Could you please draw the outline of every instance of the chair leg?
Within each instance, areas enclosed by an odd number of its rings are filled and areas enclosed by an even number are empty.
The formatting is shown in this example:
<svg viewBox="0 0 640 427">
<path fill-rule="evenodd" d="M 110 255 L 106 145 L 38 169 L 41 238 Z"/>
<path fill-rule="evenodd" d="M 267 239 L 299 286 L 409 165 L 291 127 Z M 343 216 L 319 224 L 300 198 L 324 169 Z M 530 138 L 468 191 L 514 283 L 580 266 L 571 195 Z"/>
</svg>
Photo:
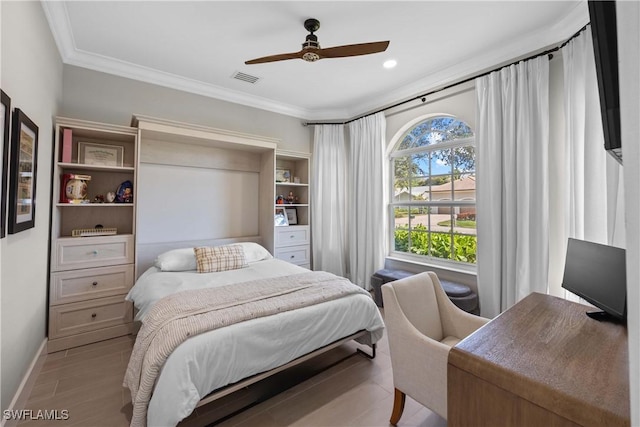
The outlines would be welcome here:
<svg viewBox="0 0 640 427">
<path fill-rule="evenodd" d="M 404 408 L 406 397 L 405 393 L 402 392 L 395 387 L 394 400 L 394 404 L 390 420 L 390 424 L 395 426 L 399 421 L 402 415 Z"/>
</svg>

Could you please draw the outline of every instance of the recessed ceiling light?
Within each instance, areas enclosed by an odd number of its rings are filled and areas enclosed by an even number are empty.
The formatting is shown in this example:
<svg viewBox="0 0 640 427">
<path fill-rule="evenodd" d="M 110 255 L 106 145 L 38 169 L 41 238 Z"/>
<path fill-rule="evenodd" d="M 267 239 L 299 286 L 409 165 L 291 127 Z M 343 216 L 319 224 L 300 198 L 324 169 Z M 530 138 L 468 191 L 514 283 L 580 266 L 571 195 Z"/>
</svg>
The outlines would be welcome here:
<svg viewBox="0 0 640 427">
<path fill-rule="evenodd" d="M 384 68 L 390 69 L 395 67 L 397 65 L 397 61 L 392 59 L 390 60 L 388 60 L 383 63 Z"/>
</svg>

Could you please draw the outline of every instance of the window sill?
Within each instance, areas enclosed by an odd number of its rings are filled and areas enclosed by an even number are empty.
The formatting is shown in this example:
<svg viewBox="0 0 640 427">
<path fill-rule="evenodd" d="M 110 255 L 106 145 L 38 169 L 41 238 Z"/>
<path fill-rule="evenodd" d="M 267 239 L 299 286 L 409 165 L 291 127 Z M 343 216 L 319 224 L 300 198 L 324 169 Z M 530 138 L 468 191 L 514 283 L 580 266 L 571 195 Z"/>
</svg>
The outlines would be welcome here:
<svg viewBox="0 0 640 427">
<path fill-rule="evenodd" d="M 455 273 L 465 274 L 475 276 L 477 275 L 477 270 L 476 265 L 459 265 L 453 263 L 441 262 L 432 262 L 414 258 L 410 256 L 399 256 L 396 254 L 390 254 L 385 257 L 386 259 L 391 261 L 414 265 L 420 268 L 435 268 L 448 271 Z"/>
</svg>

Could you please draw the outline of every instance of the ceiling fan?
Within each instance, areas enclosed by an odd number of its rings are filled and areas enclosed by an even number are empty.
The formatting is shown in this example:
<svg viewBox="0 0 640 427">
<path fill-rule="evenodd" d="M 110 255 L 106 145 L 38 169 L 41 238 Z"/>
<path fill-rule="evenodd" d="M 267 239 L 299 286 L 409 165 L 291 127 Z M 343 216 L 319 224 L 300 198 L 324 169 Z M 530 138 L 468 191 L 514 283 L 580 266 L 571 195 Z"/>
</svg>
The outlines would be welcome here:
<svg viewBox="0 0 640 427">
<path fill-rule="evenodd" d="M 313 34 L 320 28 L 320 22 L 316 19 L 311 18 L 306 20 L 304 24 L 305 29 L 311 33 L 306 36 L 306 41 L 302 44 L 302 51 L 274 55 L 253 59 L 245 62 L 245 64 L 255 64 L 300 58 L 309 62 L 314 62 L 320 59 L 329 58 L 347 57 L 365 55 L 382 52 L 386 50 L 390 41 L 385 41 L 346 45 L 327 48 L 321 48 L 316 35 Z"/>
</svg>

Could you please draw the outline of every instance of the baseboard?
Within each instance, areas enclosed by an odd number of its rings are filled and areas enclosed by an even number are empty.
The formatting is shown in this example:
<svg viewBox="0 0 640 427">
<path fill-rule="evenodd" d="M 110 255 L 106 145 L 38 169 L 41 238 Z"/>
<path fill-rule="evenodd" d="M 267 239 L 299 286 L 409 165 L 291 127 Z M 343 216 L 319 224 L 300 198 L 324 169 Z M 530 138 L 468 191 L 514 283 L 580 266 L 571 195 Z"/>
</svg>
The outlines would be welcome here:
<svg viewBox="0 0 640 427">
<path fill-rule="evenodd" d="M 15 410 L 24 409 L 32 390 L 38 375 L 45 361 L 47 353 L 47 338 L 45 337 L 36 355 L 32 361 L 15 394 L 8 408 L 4 410 Z M 5 420 L 3 416 L 0 422 L 0 427 L 13 427 L 17 426 L 20 420 L 14 419 Z"/>
</svg>

